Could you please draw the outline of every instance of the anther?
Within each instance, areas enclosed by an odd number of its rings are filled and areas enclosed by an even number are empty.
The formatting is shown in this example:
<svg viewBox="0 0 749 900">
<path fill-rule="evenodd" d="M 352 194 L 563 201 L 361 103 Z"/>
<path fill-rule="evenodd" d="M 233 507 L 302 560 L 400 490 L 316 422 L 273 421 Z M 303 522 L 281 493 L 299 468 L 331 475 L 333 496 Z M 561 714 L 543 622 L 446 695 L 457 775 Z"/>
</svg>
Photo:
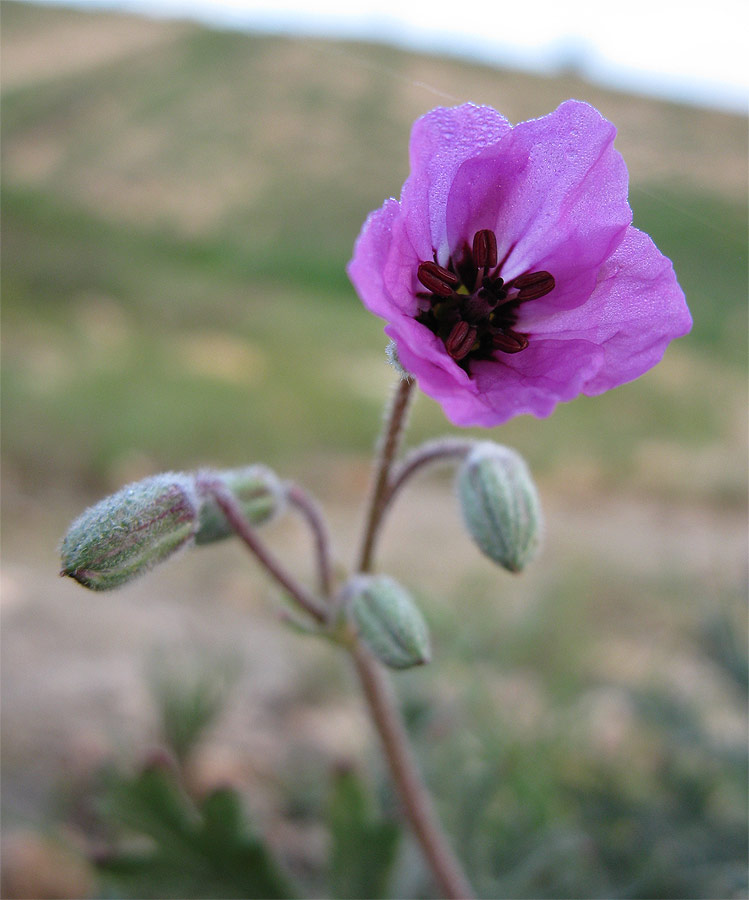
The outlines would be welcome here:
<svg viewBox="0 0 749 900">
<path fill-rule="evenodd" d="M 509 288 L 517 288 L 520 292 L 514 299 L 521 302 L 537 299 L 544 296 L 552 291 L 555 286 L 555 279 L 548 271 L 540 271 L 523 275 L 512 280 L 507 286 Z"/>
<path fill-rule="evenodd" d="M 451 357 L 457 361 L 461 360 L 468 355 L 472 348 L 477 335 L 477 330 L 464 321 L 459 321 L 453 327 L 445 343 L 446 350 Z"/>
<path fill-rule="evenodd" d="M 511 330 L 507 330 L 492 335 L 492 343 L 494 348 L 502 352 L 513 354 L 526 349 L 529 343 L 527 337 Z"/>
<path fill-rule="evenodd" d="M 417 272 L 417 276 L 421 284 L 434 294 L 445 297 L 451 296 L 455 288 L 460 284 L 460 280 L 458 276 L 434 262 L 424 262 L 419 265 Z"/>
<path fill-rule="evenodd" d="M 494 268 L 497 264 L 497 245 L 495 233 L 487 229 L 483 229 L 475 233 L 472 247 L 474 263 L 478 269 L 489 269 Z"/>
</svg>

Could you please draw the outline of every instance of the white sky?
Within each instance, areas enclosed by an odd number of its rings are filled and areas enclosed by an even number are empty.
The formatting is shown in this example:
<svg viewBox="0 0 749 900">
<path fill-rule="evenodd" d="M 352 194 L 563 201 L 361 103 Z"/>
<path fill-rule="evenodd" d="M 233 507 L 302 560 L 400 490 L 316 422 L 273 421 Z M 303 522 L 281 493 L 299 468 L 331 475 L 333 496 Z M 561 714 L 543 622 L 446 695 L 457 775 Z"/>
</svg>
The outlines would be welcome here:
<svg viewBox="0 0 749 900">
<path fill-rule="evenodd" d="M 186 16 L 221 25 L 299 34 L 381 40 L 426 51 L 446 52 L 483 62 L 551 71 L 562 63 L 575 62 L 585 75 L 610 86 L 746 112 L 749 98 L 749 0 L 549 0 L 359 0 L 94 0 L 67 0 L 72 5 L 87 8 L 107 6 L 160 16 Z"/>
</svg>

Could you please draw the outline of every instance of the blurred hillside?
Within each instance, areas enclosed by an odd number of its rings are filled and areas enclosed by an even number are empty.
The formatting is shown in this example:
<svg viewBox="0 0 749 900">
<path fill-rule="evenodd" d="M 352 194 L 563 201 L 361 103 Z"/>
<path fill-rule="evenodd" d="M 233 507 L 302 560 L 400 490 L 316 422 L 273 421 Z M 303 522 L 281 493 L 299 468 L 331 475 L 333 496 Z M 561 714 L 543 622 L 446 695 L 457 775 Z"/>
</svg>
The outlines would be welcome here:
<svg viewBox="0 0 749 900">
<path fill-rule="evenodd" d="M 68 480 L 99 489 L 140 470 L 281 453 L 290 462 L 332 450 L 355 454 L 370 447 L 372 423 L 391 375 L 382 362 L 381 325 L 361 309 L 343 271 L 365 214 L 398 191 L 407 171 L 407 140 L 412 119 L 435 105 L 469 100 L 493 104 L 514 121 L 543 114 L 571 95 L 592 102 L 619 127 L 618 146 L 629 163 L 635 219 L 673 259 L 695 317 L 694 334 L 671 350 L 663 367 L 604 401 L 578 400 L 545 423 L 524 419 L 503 429 L 504 440 L 521 445 L 536 466 L 577 469 L 584 463 L 596 478 L 637 477 L 650 490 L 742 491 L 746 269 L 746 122 L 739 118 L 604 92 L 573 77 L 544 79 L 365 45 L 343 45 L 212 31 L 188 24 L 3 3 L 4 455 L 8 473 L 28 487 Z M 443 427 L 441 412 L 423 400 L 416 421 L 417 434 Z M 694 463 L 704 478 L 672 483 Z"/>
<path fill-rule="evenodd" d="M 462 535 L 448 481 L 429 476 L 412 486 L 382 540 L 382 565 L 417 590 L 434 635 L 435 665 L 398 679 L 403 705 L 449 829 L 485 896 L 746 897 L 746 537 L 747 120 L 604 91 L 572 76 L 543 78 L 361 44 L 283 39 L 208 30 L 191 24 L 41 7 L 2 0 L 3 471 L 3 827 L 49 830 L 56 820 L 79 855 L 100 837 L 82 800 L 97 764 L 116 756 L 140 760 L 155 731 L 142 663 L 154 646 L 167 659 L 183 643 L 237 653 L 245 669 L 237 694 L 198 763 L 205 783 L 241 782 L 254 819 L 271 829 L 283 860 L 311 878 L 308 896 L 321 896 L 320 818 L 332 763 L 368 760 L 372 745 L 352 691 L 324 648 L 279 630 L 273 618 L 274 592 L 236 546 L 200 551 L 105 599 L 57 578 L 57 543 L 69 519 L 102 493 L 158 470 L 262 461 L 311 486 L 330 510 L 340 561 L 350 560 L 369 474 L 367 458 L 393 375 L 384 361 L 383 325 L 362 309 L 343 271 L 365 215 L 399 190 L 407 171 L 408 136 L 413 119 L 438 104 L 491 103 L 515 122 L 546 113 L 571 96 L 591 102 L 619 127 L 618 146 L 629 165 L 634 220 L 672 258 L 696 321 L 693 333 L 670 348 L 663 363 L 636 383 L 562 406 L 545 422 L 522 416 L 487 436 L 518 448 L 538 475 L 547 519 L 542 560 L 520 579 L 496 571 Z M 412 442 L 450 431 L 439 406 L 420 396 L 409 437 Z M 272 545 L 308 559 L 308 535 L 286 519 L 269 529 Z M 21 840 L 21 873 L 43 871 Z M 418 866 L 406 895 L 430 895 Z M 4 856 L 4 870 L 18 872 L 18 849 Z"/>
</svg>

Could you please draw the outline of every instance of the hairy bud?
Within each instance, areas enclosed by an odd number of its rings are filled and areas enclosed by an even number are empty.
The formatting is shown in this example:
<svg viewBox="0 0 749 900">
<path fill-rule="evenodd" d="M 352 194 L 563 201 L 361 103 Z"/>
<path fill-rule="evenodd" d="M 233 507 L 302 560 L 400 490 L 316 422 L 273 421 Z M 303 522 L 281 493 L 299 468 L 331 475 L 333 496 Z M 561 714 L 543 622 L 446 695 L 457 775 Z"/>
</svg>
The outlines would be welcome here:
<svg viewBox="0 0 749 900">
<path fill-rule="evenodd" d="M 411 597 L 402 586 L 388 576 L 359 575 L 355 577 L 346 590 L 351 614 L 361 637 L 373 653 L 386 665 L 395 669 L 403 669 L 427 663 L 431 656 L 430 642 L 427 625 L 420 611 Z"/>
<path fill-rule="evenodd" d="M 198 500 L 192 476 L 181 473 L 163 473 L 129 485 L 91 507 L 72 523 L 61 544 L 62 575 L 70 576 L 86 587 L 96 590 L 108 590 L 127 582 L 161 562 L 192 540 L 198 526 Z"/>
<path fill-rule="evenodd" d="M 535 555 L 540 543 L 542 522 L 539 498 L 530 473 L 522 457 L 511 449 L 491 442 L 482 442 L 475 445 L 462 464 L 457 475 L 457 488 L 465 524 L 474 540 L 484 554 L 511 572 L 520 572 Z"/>
<path fill-rule="evenodd" d="M 285 495 L 282 484 L 274 472 L 260 464 L 231 470 L 202 473 L 198 477 L 198 487 L 202 494 L 199 515 L 199 525 L 195 538 L 196 544 L 201 545 L 217 541 L 232 536 L 234 532 L 215 500 L 209 494 L 202 491 L 200 485 L 202 480 L 220 481 L 234 496 L 241 506 L 245 518 L 254 526 L 264 524 L 282 510 L 285 504 Z"/>
</svg>

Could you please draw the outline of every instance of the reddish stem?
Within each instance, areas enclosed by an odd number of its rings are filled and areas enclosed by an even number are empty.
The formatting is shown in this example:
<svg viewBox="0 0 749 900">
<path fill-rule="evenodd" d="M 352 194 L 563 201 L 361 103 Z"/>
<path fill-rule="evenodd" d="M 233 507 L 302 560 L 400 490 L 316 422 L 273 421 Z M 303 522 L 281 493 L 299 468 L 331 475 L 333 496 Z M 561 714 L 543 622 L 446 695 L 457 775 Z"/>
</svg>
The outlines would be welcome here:
<svg viewBox="0 0 749 900">
<path fill-rule="evenodd" d="M 286 495 L 290 504 L 298 510 L 308 523 L 313 534 L 315 545 L 318 573 L 321 591 L 325 597 L 330 597 L 332 593 L 333 581 L 331 559 L 331 543 L 325 520 L 317 504 L 310 495 L 295 483 L 288 483 L 286 487 Z"/>
<path fill-rule="evenodd" d="M 284 567 L 258 537 L 256 531 L 247 520 L 237 500 L 221 481 L 208 478 L 201 481 L 201 487 L 210 492 L 229 523 L 237 534 L 255 555 L 260 563 L 306 612 L 321 623 L 325 623 L 328 617 L 327 613 L 315 596 L 291 574 Z"/>
<path fill-rule="evenodd" d="M 364 530 L 364 534 L 357 567 L 358 572 L 368 572 L 371 568 L 375 544 L 379 529 L 380 519 L 387 501 L 388 484 L 390 469 L 396 455 L 405 423 L 410 399 L 415 383 L 411 378 L 404 378 L 399 382 L 386 416 L 386 424 L 378 451 L 377 467 Z"/>
<path fill-rule="evenodd" d="M 439 886 L 445 897 L 451 900 L 467 900 L 474 895 L 458 860 L 451 848 L 437 818 L 430 795 L 421 776 L 403 723 L 398 710 L 391 684 L 384 670 L 358 638 L 354 636 L 350 648 L 374 724 L 380 736 L 388 766 L 409 823 Z M 396 455 L 405 423 L 408 406 L 414 383 L 408 378 L 399 383 L 388 413 L 378 456 L 376 476 L 369 504 L 359 561 L 358 572 L 371 571 L 376 541 L 384 512 L 392 495 L 393 486 L 390 479 L 390 471 Z"/>
<path fill-rule="evenodd" d="M 381 666 L 360 642 L 356 641 L 351 651 L 361 683 L 380 737 L 392 777 L 409 822 L 444 897 L 453 900 L 468 900 L 474 896 L 470 885 L 440 826 L 428 791 L 423 782 L 401 718 L 398 711 L 390 682 Z"/>
</svg>

